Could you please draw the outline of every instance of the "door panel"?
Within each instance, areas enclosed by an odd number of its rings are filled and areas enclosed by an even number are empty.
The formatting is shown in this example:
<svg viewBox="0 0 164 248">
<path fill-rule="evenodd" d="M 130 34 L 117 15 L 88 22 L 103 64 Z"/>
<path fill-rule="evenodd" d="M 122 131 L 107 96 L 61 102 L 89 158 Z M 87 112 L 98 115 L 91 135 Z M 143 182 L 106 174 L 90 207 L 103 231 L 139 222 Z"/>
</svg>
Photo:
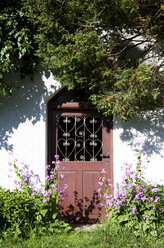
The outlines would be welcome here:
<svg viewBox="0 0 164 248">
<path fill-rule="evenodd" d="M 75 203 L 74 192 L 79 192 L 80 197 L 82 197 L 82 192 L 80 192 L 79 182 L 81 177 L 80 173 L 77 171 L 59 171 L 59 179 L 61 174 L 65 175 L 64 180 L 60 180 L 60 188 L 64 188 L 65 183 L 66 184 L 69 185 L 68 190 L 67 188 L 67 192 L 69 196 L 70 197 L 66 197 L 64 201 L 67 206 L 73 205 L 73 207 Z"/>
<path fill-rule="evenodd" d="M 91 170 L 93 171 L 83 171 L 83 192 L 84 200 L 83 198 L 84 204 L 84 209 L 85 213 L 84 214 L 89 216 L 91 220 L 92 219 L 96 219 L 98 217 L 100 217 L 101 211 L 100 201 L 99 196 L 97 190 L 99 188 L 98 181 L 101 174 L 101 171 L 95 171 Z"/>
<path fill-rule="evenodd" d="M 65 179 L 58 185 L 62 188 L 65 183 L 70 187 L 67 189 L 68 195 L 61 204 L 61 215 L 65 221 L 75 223 L 91 223 L 95 222 L 99 219 L 102 212 L 100 202 L 101 200 L 98 191 L 99 186 L 98 181 L 103 168 L 107 173 L 108 178 L 113 178 L 112 152 L 112 123 L 109 119 L 105 119 L 95 111 L 82 111 L 80 109 L 56 110 L 51 111 L 51 137 L 50 141 L 51 145 L 51 154 L 58 154 L 61 162 L 61 168 L 65 167 L 65 170 L 59 170 L 59 174 L 61 173 L 65 175 Z M 109 150 L 109 157 L 106 156 Z"/>
</svg>

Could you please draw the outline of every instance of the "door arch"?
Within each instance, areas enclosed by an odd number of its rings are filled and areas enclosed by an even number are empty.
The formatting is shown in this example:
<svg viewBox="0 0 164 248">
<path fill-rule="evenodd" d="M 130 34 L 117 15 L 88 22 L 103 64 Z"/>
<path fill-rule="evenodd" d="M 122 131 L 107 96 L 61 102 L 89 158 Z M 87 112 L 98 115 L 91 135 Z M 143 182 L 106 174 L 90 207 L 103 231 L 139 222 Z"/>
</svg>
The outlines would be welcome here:
<svg viewBox="0 0 164 248">
<path fill-rule="evenodd" d="M 98 191 L 99 186 L 98 184 L 98 180 L 101 174 L 102 169 L 105 169 L 109 178 L 113 180 L 113 124 L 111 118 L 106 118 L 97 112 L 93 105 L 80 101 L 78 101 L 72 90 L 68 92 L 66 88 L 64 87 L 51 97 L 47 104 L 48 110 L 48 127 L 47 131 L 48 145 L 48 163 L 50 164 L 56 154 L 60 155 L 61 165 L 65 168 L 64 172 L 59 170 L 59 174 L 61 173 L 65 175 L 64 183 L 69 184 L 68 192 L 68 196 L 62 204 L 60 213 L 65 220 L 71 223 L 91 223 L 95 222 L 99 219 L 102 212 L 100 199 Z"/>
</svg>

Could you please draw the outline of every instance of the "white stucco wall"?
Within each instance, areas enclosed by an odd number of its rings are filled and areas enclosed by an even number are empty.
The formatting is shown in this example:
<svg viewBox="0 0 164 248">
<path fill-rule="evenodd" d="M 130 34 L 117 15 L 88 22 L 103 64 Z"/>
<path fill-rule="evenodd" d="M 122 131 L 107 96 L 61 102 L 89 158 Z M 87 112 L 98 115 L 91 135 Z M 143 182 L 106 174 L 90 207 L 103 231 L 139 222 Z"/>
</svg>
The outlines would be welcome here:
<svg viewBox="0 0 164 248">
<path fill-rule="evenodd" d="M 60 86 L 58 82 L 54 80 L 51 74 L 40 69 L 40 71 L 34 74 L 33 80 L 28 79 L 18 84 L 18 88 L 9 99 L 5 97 L 0 105 L 0 185 L 9 188 L 13 188 L 14 184 L 12 182 L 11 178 L 8 178 L 8 162 L 12 159 L 8 152 L 13 152 L 13 158 L 17 158 L 21 162 L 23 162 L 38 175 L 43 182 L 45 178 L 46 152 L 46 102 L 49 96 L 57 90 Z M 120 119 L 115 118 L 114 121 L 113 144 L 114 158 L 114 183 L 116 188 L 121 179 L 121 167 L 125 161 L 133 162 L 135 157 L 134 155 L 139 148 L 142 142 L 146 142 L 146 146 L 145 149 L 150 157 L 150 162 L 146 174 L 147 178 L 159 183 L 164 183 L 164 110 L 159 110 L 161 111 L 151 112 L 146 114 L 139 119 L 126 123 L 122 123 Z"/>
<path fill-rule="evenodd" d="M 121 182 L 122 174 L 121 167 L 124 162 L 132 162 L 135 167 L 136 154 L 141 148 L 142 143 L 146 143 L 144 150 L 149 157 L 150 163 L 143 163 L 146 165 L 145 176 L 147 179 L 156 183 L 164 184 L 164 110 L 160 110 L 158 111 L 150 112 L 143 115 L 143 116 L 136 120 L 131 121 L 127 123 L 124 123 L 118 118 L 114 120 L 114 164 L 114 180 L 115 188 Z"/>
<path fill-rule="evenodd" d="M 12 178 L 8 178 L 9 170 L 8 162 L 14 160 L 12 159 L 17 158 L 19 162 L 24 162 L 29 168 L 33 170 L 35 174 L 39 176 L 43 182 L 45 178 L 46 150 L 46 102 L 48 97 L 56 90 L 60 87 L 60 84 L 54 80 L 50 72 L 45 72 L 40 69 L 39 72 L 35 73 L 32 80 L 27 79 L 22 82 L 18 83 L 18 88 L 13 94 L 10 98 L 3 99 L 0 105 L 0 185 L 7 188 L 13 188 L 14 186 Z M 9 156 L 9 152 L 13 152 L 13 156 Z"/>
</svg>

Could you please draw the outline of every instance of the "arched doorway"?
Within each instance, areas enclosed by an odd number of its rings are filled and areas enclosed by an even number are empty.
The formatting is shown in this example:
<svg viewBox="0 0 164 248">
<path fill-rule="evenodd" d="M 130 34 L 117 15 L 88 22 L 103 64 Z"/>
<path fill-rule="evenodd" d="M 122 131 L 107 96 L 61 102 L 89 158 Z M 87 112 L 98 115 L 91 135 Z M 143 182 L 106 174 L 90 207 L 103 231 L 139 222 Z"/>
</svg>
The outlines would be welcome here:
<svg viewBox="0 0 164 248">
<path fill-rule="evenodd" d="M 66 176 L 64 182 L 69 185 L 68 192 L 68 196 L 62 204 L 61 215 L 66 221 L 76 223 L 92 223 L 97 221 L 100 217 L 102 211 L 100 199 L 98 191 L 99 186 L 98 184 L 98 180 L 101 174 L 102 169 L 106 170 L 108 178 L 113 179 L 113 129 L 112 120 L 104 117 L 97 112 L 95 108 L 91 104 L 87 104 L 81 100 L 78 101 L 73 91 L 69 91 L 64 87 L 54 94 L 48 102 L 48 149 L 48 160 L 49 164 L 54 158 L 54 154 L 58 154 L 60 158 L 61 164 L 65 169 L 64 171 L 58 171 Z"/>
</svg>

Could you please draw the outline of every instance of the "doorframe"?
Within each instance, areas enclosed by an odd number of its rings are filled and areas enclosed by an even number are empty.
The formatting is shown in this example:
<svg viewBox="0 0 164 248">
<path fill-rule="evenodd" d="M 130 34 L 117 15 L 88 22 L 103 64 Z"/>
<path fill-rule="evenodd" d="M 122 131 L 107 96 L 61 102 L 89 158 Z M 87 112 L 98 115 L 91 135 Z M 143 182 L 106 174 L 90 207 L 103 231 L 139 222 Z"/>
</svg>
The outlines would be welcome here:
<svg viewBox="0 0 164 248">
<path fill-rule="evenodd" d="M 46 124 L 47 122 L 46 129 L 46 150 L 47 164 L 51 165 L 52 161 L 52 156 L 54 156 L 55 154 L 52 155 L 52 144 L 51 140 L 52 132 L 52 117 L 51 113 L 54 109 L 55 110 L 60 113 L 59 114 L 63 112 L 64 111 L 69 112 L 69 109 L 73 115 L 73 110 L 76 114 L 76 111 L 80 111 L 89 113 L 89 112 L 93 114 L 93 111 L 97 112 L 98 115 L 107 120 L 109 124 L 108 124 L 107 128 L 109 128 L 110 132 L 110 138 L 109 142 L 110 150 L 110 159 L 109 157 L 110 162 L 109 167 L 110 165 L 109 171 L 111 176 L 110 177 L 112 180 L 113 188 L 114 186 L 114 175 L 113 146 L 113 116 L 107 118 L 102 116 L 102 114 L 98 113 L 98 112 L 94 106 L 85 102 L 80 101 L 64 102 L 59 104 L 58 101 L 58 97 L 64 93 L 66 90 L 67 92 L 67 87 L 63 86 L 53 94 L 47 99 L 46 110 Z"/>
</svg>

